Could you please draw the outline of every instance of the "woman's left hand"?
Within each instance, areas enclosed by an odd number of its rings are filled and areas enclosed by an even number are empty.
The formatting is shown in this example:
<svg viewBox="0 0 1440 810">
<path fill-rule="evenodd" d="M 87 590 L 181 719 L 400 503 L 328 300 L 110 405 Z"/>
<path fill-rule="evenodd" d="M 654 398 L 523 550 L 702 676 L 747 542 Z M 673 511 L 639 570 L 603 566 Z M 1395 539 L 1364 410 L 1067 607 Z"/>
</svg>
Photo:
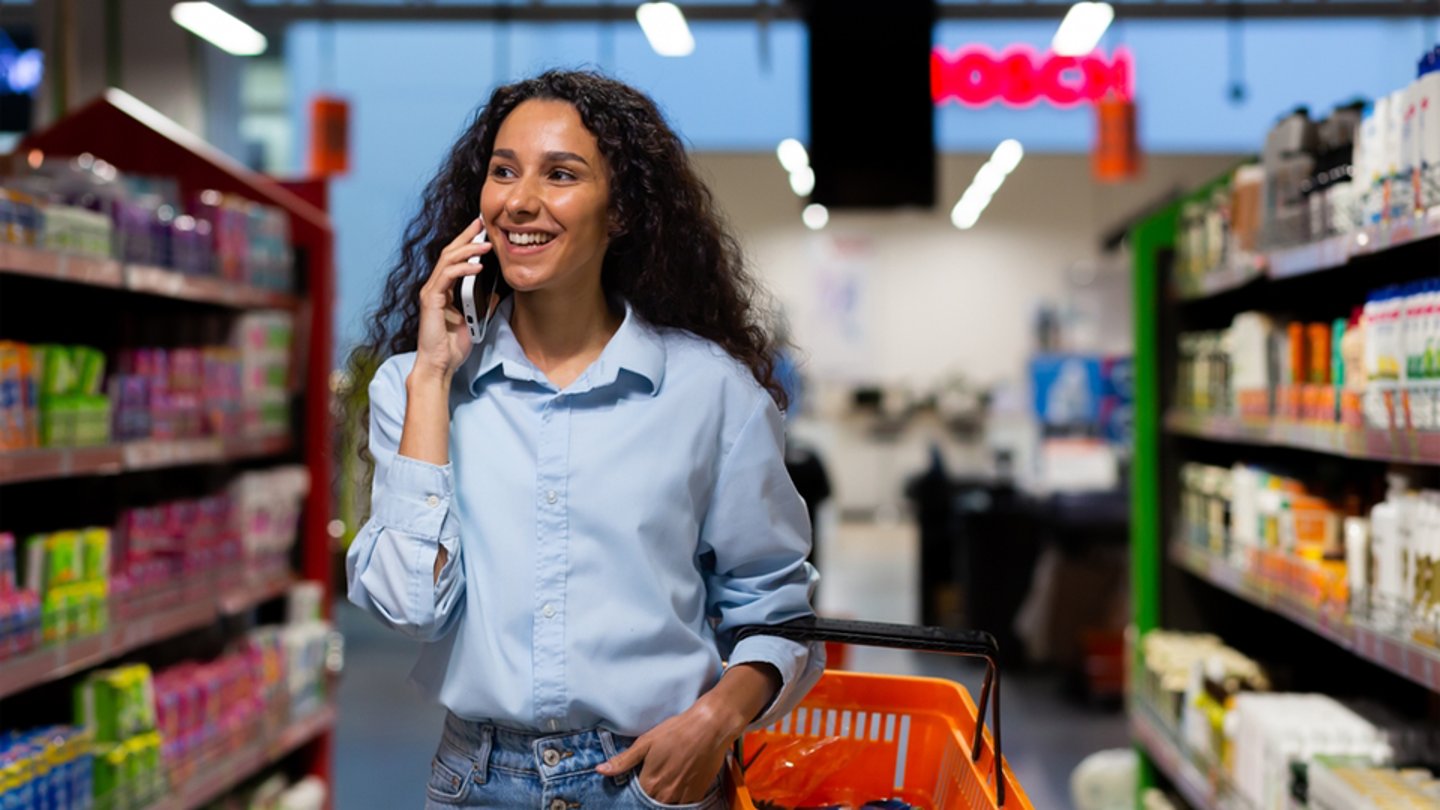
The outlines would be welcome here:
<svg viewBox="0 0 1440 810">
<path fill-rule="evenodd" d="M 688 710 L 664 721 L 639 737 L 634 745 L 596 768 L 601 775 L 616 776 L 635 770 L 631 778 L 638 778 L 645 794 L 663 804 L 688 804 L 703 800 L 718 776 L 730 746 L 743 729 L 744 721 L 737 721 L 735 713 L 703 697 Z"/>
<path fill-rule="evenodd" d="M 633 776 L 648 796 L 662 804 L 688 804 L 703 800 L 719 774 L 729 748 L 777 693 L 782 683 L 779 672 L 773 665 L 754 662 L 744 662 L 728 667 L 717 685 L 702 696 L 688 710 L 661 723 L 639 737 L 633 746 L 597 767 L 597 771 L 606 776 L 616 776 L 639 769 Z"/>
</svg>

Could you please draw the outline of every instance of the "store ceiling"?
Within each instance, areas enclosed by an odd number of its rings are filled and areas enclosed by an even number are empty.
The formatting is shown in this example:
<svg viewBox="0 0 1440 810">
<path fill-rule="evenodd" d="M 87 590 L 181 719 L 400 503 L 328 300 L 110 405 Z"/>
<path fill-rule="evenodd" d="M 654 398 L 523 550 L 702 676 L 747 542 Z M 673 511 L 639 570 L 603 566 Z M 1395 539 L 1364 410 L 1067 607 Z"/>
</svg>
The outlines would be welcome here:
<svg viewBox="0 0 1440 810">
<path fill-rule="evenodd" d="M 587 4 L 536 0 L 478 0 L 468 3 L 451 0 L 442 3 L 407 0 L 352 2 L 322 0 L 280 3 L 251 1 L 242 3 L 244 17 L 253 23 L 266 26 L 299 20 L 376 21 L 421 21 L 616 22 L 633 20 L 635 3 L 598 0 Z M 1238 2 L 1213 2 L 1209 0 L 1112 0 L 1118 19 L 1277 18 L 1431 16 L 1440 11 L 1440 4 L 1433 0 L 1245 0 Z M 945 0 L 937 4 L 937 16 L 942 19 L 1059 19 L 1070 4 L 1067 0 Z M 683 2 L 679 3 L 690 20 L 731 21 L 800 18 L 802 2 L 795 0 L 760 0 L 756 2 Z"/>
</svg>

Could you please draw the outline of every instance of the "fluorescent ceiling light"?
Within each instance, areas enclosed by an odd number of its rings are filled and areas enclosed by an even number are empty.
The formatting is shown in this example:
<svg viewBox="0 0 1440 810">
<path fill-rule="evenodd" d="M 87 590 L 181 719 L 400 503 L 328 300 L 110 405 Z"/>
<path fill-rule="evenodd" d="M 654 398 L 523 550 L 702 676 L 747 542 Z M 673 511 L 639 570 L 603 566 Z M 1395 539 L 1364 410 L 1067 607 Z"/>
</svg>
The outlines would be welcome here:
<svg viewBox="0 0 1440 810">
<path fill-rule="evenodd" d="M 1095 49 L 1104 33 L 1114 18 L 1114 9 L 1108 2 L 1077 2 L 1069 9 L 1052 41 L 1052 50 L 1058 55 L 1075 57 L 1087 55 Z"/>
<path fill-rule="evenodd" d="M 820 204 L 814 203 L 807 206 L 802 213 L 802 220 L 807 227 L 812 230 L 819 230 L 824 228 L 828 222 L 829 217 L 827 208 Z"/>
<path fill-rule="evenodd" d="M 791 188 L 797 196 L 805 197 L 813 192 L 815 184 L 815 172 L 808 166 L 804 166 L 799 169 L 791 172 L 789 176 Z"/>
<path fill-rule="evenodd" d="M 175 23 L 233 55 L 242 56 L 254 56 L 264 53 L 268 44 L 264 35 L 241 20 L 209 2 L 178 2 L 171 8 L 171 17 Z"/>
<path fill-rule="evenodd" d="M 793 173 L 801 169 L 809 166 L 808 154 L 804 146 L 797 140 L 793 138 L 788 138 L 779 143 L 776 151 L 778 160 L 787 172 Z"/>
<path fill-rule="evenodd" d="M 951 212 L 951 222 L 957 229 L 966 230 L 974 226 L 985 209 L 1006 178 L 1018 165 L 1023 156 L 1023 146 L 1015 139 L 1007 139 L 999 144 L 985 164 L 977 171 L 976 175 Z"/>
<path fill-rule="evenodd" d="M 683 13 L 679 7 L 669 2 L 647 2 L 639 5 L 636 12 L 637 19 L 651 46 L 658 55 L 676 57 L 688 56 L 693 52 L 695 43 Z"/>
</svg>

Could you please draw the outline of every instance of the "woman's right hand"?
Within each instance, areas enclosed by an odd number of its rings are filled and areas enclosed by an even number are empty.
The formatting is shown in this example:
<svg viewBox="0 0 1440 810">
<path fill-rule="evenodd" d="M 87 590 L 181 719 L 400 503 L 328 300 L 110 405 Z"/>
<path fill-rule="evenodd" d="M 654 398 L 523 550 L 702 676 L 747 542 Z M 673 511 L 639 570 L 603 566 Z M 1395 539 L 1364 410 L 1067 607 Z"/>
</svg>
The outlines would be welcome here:
<svg viewBox="0 0 1440 810">
<path fill-rule="evenodd" d="M 428 281 L 421 289 L 419 296 L 419 324 L 416 361 L 413 372 L 429 375 L 448 381 L 469 356 L 472 344 L 463 316 L 455 304 L 454 289 L 463 277 L 478 274 L 483 269 L 479 263 L 471 264 L 466 260 L 486 254 L 494 247 L 488 242 L 472 243 L 483 227 L 483 221 L 478 217 L 443 250 Z M 494 301 L 485 301 L 485 307 L 493 306 Z"/>
</svg>

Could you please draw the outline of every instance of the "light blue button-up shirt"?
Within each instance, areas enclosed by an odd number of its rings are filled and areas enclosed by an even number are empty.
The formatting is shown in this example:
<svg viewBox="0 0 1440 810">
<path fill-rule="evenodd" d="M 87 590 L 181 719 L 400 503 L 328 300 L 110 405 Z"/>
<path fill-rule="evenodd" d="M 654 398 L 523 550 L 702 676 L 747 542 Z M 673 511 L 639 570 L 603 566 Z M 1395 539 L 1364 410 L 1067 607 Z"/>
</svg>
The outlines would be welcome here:
<svg viewBox="0 0 1440 810">
<path fill-rule="evenodd" d="M 631 310 L 598 359 L 568 387 L 559 391 L 526 357 L 509 326 L 512 298 L 496 314 L 492 338 L 472 353 L 451 387 L 450 465 L 437 466 L 398 455 L 413 353 L 394 356 L 382 365 L 370 386 L 370 446 L 375 462 L 371 517 L 346 556 L 350 599 L 392 627 L 426 642 L 412 677 L 460 717 L 548 732 L 600 726 L 634 737 L 688 708 L 721 677 L 722 661 L 771 663 L 781 674 L 783 688 L 752 727 L 767 725 L 793 709 L 823 670 L 823 648 L 762 635 L 733 644 L 734 628 L 811 616 L 809 593 L 815 571 L 805 562 L 811 538 L 806 510 L 783 466 L 782 418 L 770 397 L 745 368 L 716 345 L 682 331 L 654 329 Z M 432 568 L 441 545 L 449 555 L 437 581 Z"/>
</svg>

